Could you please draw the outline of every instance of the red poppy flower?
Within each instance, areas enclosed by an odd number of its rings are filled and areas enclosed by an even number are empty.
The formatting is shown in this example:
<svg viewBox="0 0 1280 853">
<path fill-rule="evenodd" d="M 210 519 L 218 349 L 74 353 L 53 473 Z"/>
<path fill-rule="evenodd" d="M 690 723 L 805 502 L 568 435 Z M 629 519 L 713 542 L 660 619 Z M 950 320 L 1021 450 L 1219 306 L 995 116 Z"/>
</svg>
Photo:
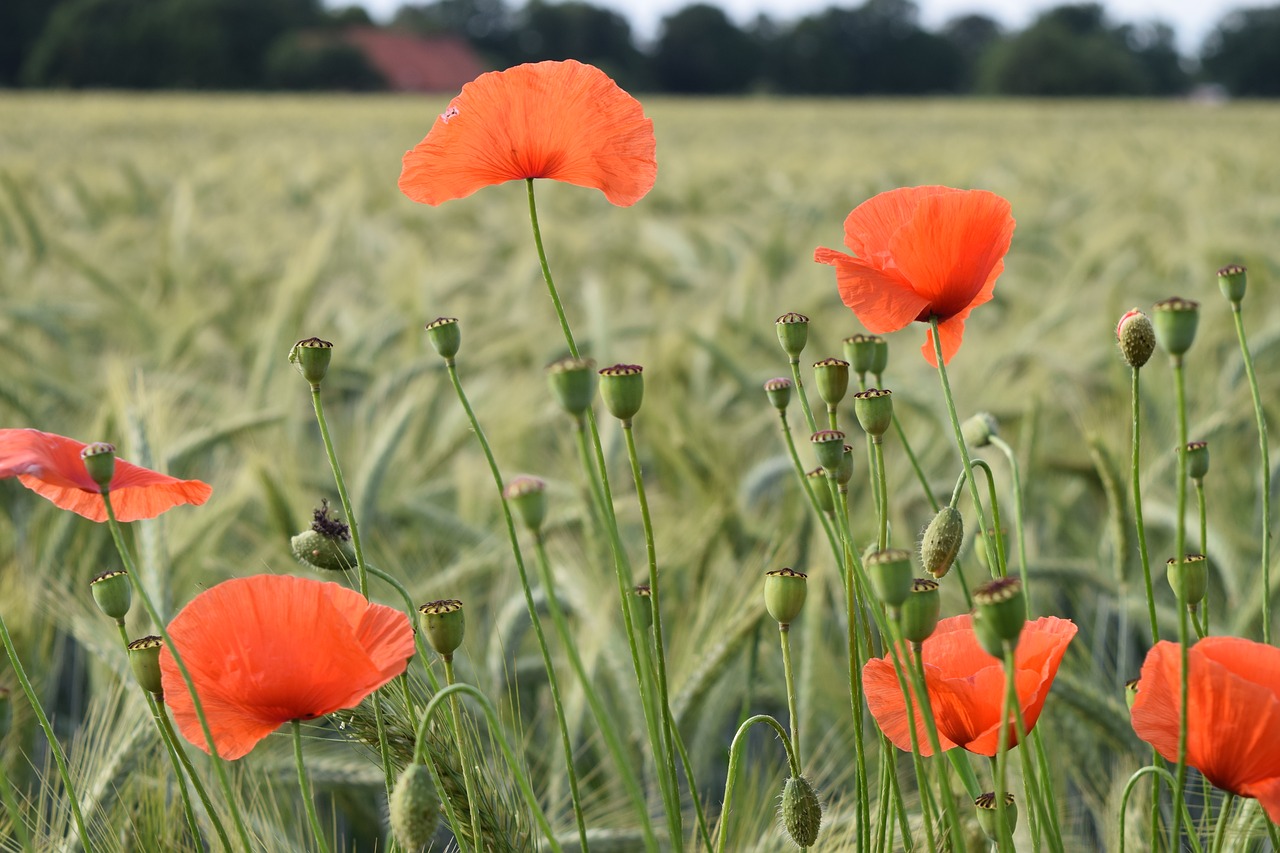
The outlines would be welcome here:
<svg viewBox="0 0 1280 853">
<path fill-rule="evenodd" d="M 978 754 L 992 756 L 997 753 L 1001 706 L 1005 683 L 1001 661 L 984 652 L 974 634 L 971 614 L 940 620 L 934 634 L 923 643 L 925 680 L 943 751 L 959 746 Z M 1073 622 L 1055 617 L 1044 617 L 1025 623 L 1015 651 L 1015 683 L 1023 718 L 1029 732 L 1035 726 L 1067 646 L 1078 630 Z M 901 750 L 911 750 L 905 703 L 890 657 L 870 659 L 863 670 L 863 680 L 868 706 L 884 734 Z M 932 754 L 919 706 L 914 707 L 919 746 L 923 756 Z M 1017 744 L 1011 714 L 1009 746 Z"/>
<path fill-rule="evenodd" d="M 1273 822 L 1280 822 L 1280 721 L 1280 648 L 1235 637 L 1211 637 L 1198 641 L 1188 651 L 1189 670 L 1188 699 L 1187 764 L 1198 769 L 1214 786 L 1241 796 L 1257 799 Z M 1151 649 L 1143 665 L 1131 714 L 1134 731 L 1168 760 L 1176 763 L 1178 751 L 1180 699 L 1180 656 L 1178 644 L 1162 640 Z"/>
<path fill-rule="evenodd" d="M 413 632 L 406 615 L 390 607 L 370 603 L 358 593 L 333 583 L 288 576 L 261 575 L 223 582 L 196 596 L 169 625 L 169 633 L 192 677 L 220 756 L 229 759 L 240 758 L 283 723 L 298 719 L 312 719 L 356 704 L 403 671 L 414 652 Z M 167 647 L 160 655 L 164 696 L 184 737 L 207 752 L 207 745 L 187 687 Z"/>
<path fill-rule="evenodd" d="M 81 454 L 86 445 L 73 439 L 32 429 L 0 429 L 0 478 L 17 477 L 22 484 L 57 505 L 94 521 L 101 522 L 107 518 L 100 488 L 86 470 Z M 208 499 L 212 491 L 210 485 L 197 480 L 180 480 L 133 464 L 117 458 L 109 490 L 117 519 L 122 522 L 152 518 L 179 504 L 201 505 Z"/>
<path fill-rule="evenodd" d="M 469 195 L 482 188 L 512 180 L 546 178 L 601 190 L 612 204 L 630 207 L 651 189 L 656 177 L 655 143 L 652 121 L 644 116 L 641 105 L 598 68 L 571 60 L 520 65 L 501 72 L 485 73 L 464 87 L 435 122 L 427 137 L 404 156 L 399 188 L 408 198 L 433 205 Z"/>
<path fill-rule="evenodd" d="M 932 314 L 938 317 L 944 362 L 948 362 L 960 346 L 965 321 L 972 309 L 990 300 L 1016 225 L 1008 201 L 988 191 L 962 191 L 939 185 L 897 189 L 879 194 L 855 208 L 845 220 L 845 243 L 856 256 L 818 247 L 813 258 L 818 262 L 835 266 L 841 298 L 871 333 L 882 334 L 902 329 L 912 321 L 928 322 Z M 936 365 L 931 330 L 922 351 L 930 364 Z"/>
</svg>

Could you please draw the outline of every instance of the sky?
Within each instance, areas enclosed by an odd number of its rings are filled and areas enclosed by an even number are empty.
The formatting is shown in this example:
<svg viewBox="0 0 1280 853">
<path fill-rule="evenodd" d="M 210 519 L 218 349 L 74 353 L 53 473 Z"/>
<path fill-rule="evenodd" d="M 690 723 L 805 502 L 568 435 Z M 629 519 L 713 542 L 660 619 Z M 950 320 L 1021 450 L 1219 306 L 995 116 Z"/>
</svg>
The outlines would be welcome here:
<svg viewBox="0 0 1280 853">
<path fill-rule="evenodd" d="M 1204 38 L 1222 16 L 1236 7 L 1269 5 L 1272 0 L 1100 0 L 1112 21 L 1135 23 L 1159 19 L 1174 26 L 1182 53 L 1197 53 Z M 916 0 L 924 27 L 934 30 L 955 16 L 972 12 L 984 13 L 1011 28 L 1021 28 L 1031 21 L 1039 11 L 1069 2 L 1086 2 L 1082 0 Z M 707 0 L 723 9 L 742 26 L 762 12 L 783 21 L 833 6 L 854 7 L 861 5 L 862 0 Z M 690 4 L 696 0 L 588 0 L 594 5 L 616 9 L 628 18 L 638 39 L 646 40 L 655 37 L 661 18 Z M 357 0 L 378 19 L 386 20 L 404 0 Z M 326 0 L 332 6 L 346 5 L 347 0 Z M 522 0 L 508 0 L 510 6 L 520 7 Z"/>
</svg>

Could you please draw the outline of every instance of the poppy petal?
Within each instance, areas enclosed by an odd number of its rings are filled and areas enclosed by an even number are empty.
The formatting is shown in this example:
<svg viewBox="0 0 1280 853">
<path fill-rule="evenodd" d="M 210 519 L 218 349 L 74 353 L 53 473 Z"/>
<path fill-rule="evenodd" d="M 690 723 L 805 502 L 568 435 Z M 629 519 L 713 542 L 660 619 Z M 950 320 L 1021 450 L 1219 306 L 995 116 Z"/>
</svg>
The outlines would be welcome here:
<svg viewBox="0 0 1280 853">
<path fill-rule="evenodd" d="M 853 311 L 865 328 L 873 334 L 884 334 L 902 329 L 916 318 L 928 305 L 910 287 L 906 282 L 844 253 L 825 248 L 817 248 L 814 255 L 815 262 L 836 266 L 837 282 L 842 301 Z"/>
<path fill-rule="evenodd" d="M 1273 823 L 1280 823 L 1280 777 L 1269 777 L 1269 778 L 1248 783 L 1241 786 L 1240 795 L 1257 799 Z"/>
<path fill-rule="evenodd" d="M 881 658 L 873 658 L 864 666 L 862 675 L 866 701 L 869 709 L 883 733 L 896 747 L 904 751 L 911 751 L 910 731 L 908 726 L 905 700 L 891 661 Z M 927 757 L 933 754 L 919 703 L 913 703 L 913 708 L 919 749 L 921 754 Z M 926 664 L 926 688 L 929 692 L 931 708 L 935 697 L 934 669 Z M 939 743 L 943 751 L 954 748 L 958 745 L 939 730 Z"/>
<path fill-rule="evenodd" d="M 61 488 L 78 489 L 97 492 L 99 488 L 88 473 L 80 456 L 85 444 L 60 435 L 25 428 L 0 430 L 0 478 L 27 476 Z"/>
<path fill-rule="evenodd" d="M 505 71 L 488 73 L 467 84 L 435 123 L 426 138 L 404 156 L 399 188 L 411 199 L 433 205 L 469 195 L 485 186 L 530 178 L 547 178 L 601 190 L 611 203 L 625 207 L 635 203 L 651 189 L 657 175 L 652 121 L 644 116 L 641 105 L 598 68 L 571 60 L 520 65 Z"/>
<path fill-rule="evenodd" d="M 857 257 L 868 263 L 882 268 L 891 264 L 890 244 L 895 234 L 911 219 L 917 207 L 923 199 L 944 192 L 958 192 L 950 188 L 936 185 L 902 188 L 882 192 L 859 205 L 847 216 L 844 223 L 845 243 Z"/>
</svg>

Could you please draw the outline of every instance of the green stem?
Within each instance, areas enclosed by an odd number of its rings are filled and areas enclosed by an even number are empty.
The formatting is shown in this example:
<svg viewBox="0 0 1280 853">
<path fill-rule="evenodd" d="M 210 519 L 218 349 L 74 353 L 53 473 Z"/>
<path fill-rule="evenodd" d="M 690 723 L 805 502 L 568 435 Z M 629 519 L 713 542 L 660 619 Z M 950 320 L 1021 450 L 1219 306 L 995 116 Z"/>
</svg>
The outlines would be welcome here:
<svg viewBox="0 0 1280 853">
<path fill-rule="evenodd" d="M 448 711 L 449 722 L 455 733 L 455 741 L 459 757 L 459 765 L 462 771 L 469 809 L 472 833 L 471 837 L 474 848 L 478 853 L 485 850 L 479 811 L 479 800 L 474 778 L 473 763 L 469 758 L 467 753 L 463 728 L 456 695 L 450 695 Z M 456 684 L 451 655 L 442 655 L 441 659 L 444 665 L 446 686 Z"/>
<path fill-rule="evenodd" d="M 883 450 L 883 441 L 882 436 L 871 437 L 871 443 L 874 449 L 874 468 L 875 488 L 878 504 L 878 530 L 877 549 L 883 551 L 888 547 L 888 510 L 887 481 Z"/>
<path fill-rule="evenodd" d="M 1005 797 L 1007 790 L 1007 769 L 1008 735 L 1010 707 L 1018 703 L 1016 692 L 1013 644 L 1006 640 L 1002 661 L 1005 678 L 1005 684 L 1001 704 L 1001 717 L 998 729 L 998 741 L 994 790 L 997 817 L 996 821 L 999 850 L 1015 850 L 1005 815 L 1006 808 Z"/>
<path fill-rule="evenodd" d="M 1148 764 L 1132 774 L 1122 792 L 1121 805 L 1119 810 L 1120 822 L 1118 853 L 1124 853 L 1126 837 L 1124 821 L 1127 810 L 1127 805 L 1133 789 L 1142 776 L 1150 774 L 1163 778 L 1172 786 L 1177 784 L 1171 772 L 1162 767 Z M 1200 853 L 1199 841 L 1193 835 L 1191 839 L 1196 853 Z M 1190 824 L 1190 816 L 1185 814 L 1185 820 Z M 1158 788 L 1158 784 L 1153 782 L 1153 788 Z M 1152 845 L 1156 840 L 1152 838 Z M 1177 850 L 1176 846 L 1170 849 Z"/>
<path fill-rule="evenodd" d="M 237 800 L 226 771 L 225 763 L 219 754 L 193 679 L 180 652 L 169 633 L 165 621 L 156 608 L 149 594 L 140 581 L 131 555 L 125 545 L 121 528 L 114 511 L 109 492 L 104 491 L 102 495 L 110 531 L 134 591 L 138 596 L 169 651 L 183 679 L 193 703 L 193 709 L 200 724 L 213 765 L 244 850 L 248 853 L 254 849 L 238 807 Z"/>
<path fill-rule="evenodd" d="M 908 656 L 908 664 L 915 663 L 906 667 L 915 694 L 920 704 L 921 718 L 925 723 L 926 734 L 934 761 L 938 763 L 943 754 L 925 678 L 924 664 L 920 650 L 913 650 L 914 654 Z M 963 826 L 944 766 L 939 771 L 939 787 L 949 828 L 947 847 L 952 848 L 963 836 Z M 895 611 L 889 625 L 893 633 L 893 641 L 895 645 L 903 644 L 900 611 Z M 971 778 L 972 772 L 960 750 L 953 749 L 948 754 L 964 762 Z M 979 796 L 975 791 L 973 798 Z M 977 788 L 975 780 L 973 787 Z"/>
<path fill-rule="evenodd" d="M 801 774 L 800 767 L 786 730 L 776 719 L 768 715 L 755 715 L 743 722 L 739 727 L 731 743 L 723 804 L 719 823 L 717 829 L 717 853 L 723 853 L 726 841 L 726 822 L 732 813 L 733 797 L 741 763 L 741 756 L 746 744 L 745 735 L 754 724 L 764 724 L 772 727 L 778 735 L 786 751 L 791 777 L 798 778 Z"/>
<path fill-rule="evenodd" d="M 1199 528 L 1199 552 L 1206 557 L 1206 573 L 1208 569 L 1207 519 L 1206 498 L 1203 480 L 1199 478 L 1194 481 L 1197 500 Z M 1203 624 L 1199 634 L 1203 638 L 1209 629 L 1209 595 L 1210 585 L 1206 582 L 1206 590 L 1198 608 L 1202 616 Z"/>
<path fill-rule="evenodd" d="M 844 557 L 842 564 L 848 634 L 848 652 L 850 693 L 855 735 L 855 750 L 857 786 L 858 834 L 860 841 L 868 838 L 871 830 L 869 781 L 867 773 L 864 733 L 863 697 L 861 671 L 866 659 L 857 617 L 860 611 L 855 590 L 857 580 L 853 571 L 849 568 L 857 558 L 852 545 L 847 514 L 847 504 L 836 513 L 839 534 L 843 543 Z M 827 481 L 830 488 L 836 490 L 835 472 L 828 472 Z"/>
<path fill-rule="evenodd" d="M 817 422 L 810 406 L 800 373 L 798 356 L 790 358 L 789 364 L 792 375 L 794 389 L 800 402 L 811 434 L 818 431 Z"/>
<path fill-rule="evenodd" d="M 701 799 L 698 795 L 692 772 L 692 764 L 683 739 L 677 726 L 673 726 L 673 735 L 676 748 L 685 772 L 686 782 L 693 793 L 692 798 L 700 835 L 706 850 L 712 849 L 712 837 Z"/>
<path fill-rule="evenodd" d="M 0 757 L 0 793 L 12 824 L 18 836 L 21 850 L 25 853 L 34 849 L 32 846 L 29 831 L 20 809 L 15 792 L 4 765 L 4 761 Z"/>
<path fill-rule="evenodd" d="M 794 682 L 789 631 L 790 625 L 780 623 L 779 628 L 789 715 L 792 749 L 796 757 L 797 765 L 802 766 L 802 757 L 799 727 L 799 716 L 797 710 L 797 696 Z"/>
<path fill-rule="evenodd" d="M 841 562 L 839 546 L 827 515 L 822 509 L 797 452 L 792 434 L 785 411 L 779 411 L 781 430 L 790 456 L 802 488 L 807 496 L 815 514 L 822 526 L 828 540 L 834 556 L 837 562 Z"/>
<path fill-rule="evenodd" d="M 185 775 L 176 753 L 174 744 L 170 739 L 162 720 L 163 712 L 153 695 L 143 688 L 143 693 L 146 699 L 177 780 L 185 818 L 192 836 L 193 843 L 198 849 L 203 849 L 202 835 L 192 805 Z M 229 839 L 223 837 L 224 849 L 230 850 Z"/>
<path fill-rule="evenodd" d="M 916 776 L 922 815 L 922 821 L 926 835 L 927 851 L 939 850 L 934 838 L 933 825 L 935 820 L 927 793 L 931 784 L 921 753 L 916 723 L 915 696 L 920 696 L 918 687 L 913 676 L 914 668 L 908 659 L 905 663 L 899 653 L 903 647 L 900 634 L 900 611 L 895 608 L 889 624 L 893 633 L 888 647 L 892 663 L 904 700 L 905 705 L 913 768 Z M 882 753 L 882 760 L 888 762 L 895 757 L 893 751 L 886 745 Z M 910 838 L 909 832 L 904 829 L 904 839 Z M 921 718 L 925 704 L 921 702 Z"/>
<path fill-rule="evenodd" d="M 426 764 L 425 744 L 427 728 L 433 715 L 445 700 L 457 693 L 464 692 L 474 696 L 486 716 L 493 736 L 497 741 L 512 774 L 515 779 L 529 809 L 544 834 L 551 849 L 557 853 L 563 852 L 530 784 L 507 739 L 500 727 L 496 712 L 488 698 L 477 688 L 467 683 L 457 682 L 442 688 L 429 702 L 419 723 L 415 740 L 415 762 Z"/>
<path fill-rule="evenodd" d="M 304 767 L 302 746 L 301 727 L 299 720 L 291 720 L 293 739 L 295 763 L 298 775 L 301 796 L 313 831 L 315 844 L 323 853 L 327 853 L 329 847 L 324 835 L 315 807 L 314 798 L 309 779 Z"/>
<path fill-rule="evenodd" d="M 1028 577 L 1028 563 L 1026 549 L 1023 500 L 1023 493 L 1017 456 L 1010 445 L 997 435 L 992 435 L 991 442 L 1005 454 L 1010 467 L 1013 484 L 1013 493 L 1015 517 L 1015 526 L 1018 543 L 1019 571 L 1027 604 L 1028 615 L 1034 612 L 1031 602 L 1031 593 Z M 1003 550 L 1003 539 L 999 527 L 999 521 L 992 521 L 996 527 L 996 541 Z"/>
<path fill-rule="evenodd" d="M 173 752 L 191 782 L 222 843 L 225 850 L 230 851 L 232 846 L 221 820 L 217 815 L 210 797 L 202 782 L 201 782 L 191 761 L 182 747 L 180 739 L 166 713 L 162 698 L 156 698 L 157 717 L 164 736 L 172 745 Z"/>
<path fill-rule="evenodd" d="M 1270 645 L 1270 604 L 1272 595 L 1270 577 L 1271 549 L 1271 493 L 1269 451 L 1266 418 L 1251 354 L 1247 345 L 1241 310 L 1241 303 L 1237 301 L 1232 303 L 1233 317 L 1252 398 L 1259 437 L 1261 456 L 1261 493 L 1263 518 L 1262 523 L 1262 548 L 1261 557 L 1263 580 L 1263 642 Z"/>
<path fill-rule="evenodd" d="M 1189 657 L 1189 639 L 1188 610 L 1182 583 L 1178 585 L 1177 595 L 1179 616 L 1180 683 L 1178 758 L 1174 796 L 1173 838 L 1175 851 L 1182 827 L 1182 810 L 1185 796 L 1187 739 L 1188 735 Z M 1187 469 L 1186 448 L 1188 436 L 1184 364 L 1180 354 L 1172 357 L 1175 385 L 1179 435 L 1177 458 L 1177 489 L 1175 552 L 1176 565 L 1181 568 L 1186 556 L 1186 531 L 1185 516 L 1187 500 Z"/>
<path fill-rule="evenodd" d="M 1139 369 L 1133 368 L 1132 373 L 1131 408 L 1132 414 L 1131 476 L 1136 530 L 1143 573 L 1150 626 L 1153 645 L 1160 640 L 1154 596 L 1151 569 L 1142 506 L 1140 472 L 1141 429 L 1140 408 L 1140 388 Z M 1153 787 L 1157 792 L 1159 787 L 1158 781 L 1154 781 Z"/>
<path fill-rule="evenodd" d="M 988 486 L 988 496 L 992 509 L 992 523 L 995 534 L 987 537 L 985 545 L 995 549 L 987 552 L 995 557 L 990 562 L 992 577 L 1003 577 L 1007 575 L 1007 556 L 1004 545 L 1004 538 L 1001 534 L 1002 528 L 999 506 L 993 473 L 989 465 L 983 459 L 974 459 L 973 468 L 983 470 Z"/>
<path fill-rule="evenodd" d="M 1223 847 L 1227 833 L 1226 831 L 1227 819 L 1235 800 L 1235 795 L 1229 792 L 1227 792 L 1223 800 L 1220 811 L 1214 834 L 1212 853 L 1220 853 Z"/>
<path fill-rule="evenodd" d="M 398 592 L 401 597 L 411 624 L 416 624 L 418 617 L 417 608 L 406 587 L 393 576 L 371 564 L 367 564 L 366 568 L 369 574 L 384 581 Z M 419 659 L 426 674 L 432 691 L 439 690 L 439 683 L 434 672 L 427 662 L 432 659 L 434 653 L 429 648 L 421 631 L 414 631 L 414 637 Z"/>
</svg>

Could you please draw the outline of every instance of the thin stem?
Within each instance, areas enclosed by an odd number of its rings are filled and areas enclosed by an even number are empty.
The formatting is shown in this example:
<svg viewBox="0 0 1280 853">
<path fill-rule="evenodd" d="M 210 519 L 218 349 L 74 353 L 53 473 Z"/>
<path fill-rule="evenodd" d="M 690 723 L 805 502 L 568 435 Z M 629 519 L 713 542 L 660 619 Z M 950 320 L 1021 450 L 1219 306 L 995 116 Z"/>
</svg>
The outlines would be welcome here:
<svg viewBox="0 0 1280 853">
<path fill-rule="evenodd" d="M 405 606 L 411 624 L 415 624 L 418 618 L 417 608 L 406 587 L 393 576 L 371 564 L 367 564 L 366 568 L 369 574 L 384 581 L 399 593 Z M 419 659 L 427 676 L 432 691 L 439 690 L 439 683 L 433 670 L 427 662 L 432 659 L 433 655 L 426 642 L 421 631 L 414 631 L 414 637 Z"/>
<path fill-rule="evenodd" d="M 1187 739 L 1188 735 L 1189 660 L 1189 640 L 1188 611 L 1182 582 L 1176 591 L 1179 615 L 1180 681 L 1178 756 L 1174 797 L 1173 838 L 1177 849 L 1177 840 L 1181 838 L 1182 810 L 1185 796 Z M 1186 531 L 1185 516 L 1187 500 L 1187 465 L 1186 448 L 1188 436 L 1184 364 L 1181 356 L 1173 356 L 1179 438 L 1177 456 L 1176 512 L 1175 559 L 1181 577 L 1186 555 Z"/>
<path fill-rule="evenodd" d="M 1241 310 L 1241 302 L 1235 301 L 1232 305 L 1234 323 L 1241 348 L 1244 366 L 1251 393 L 1259 437 L 1261 457 L 1262 546 L 1261 557 L 1263 580 L 1263 644 L 1270 644 L 1270 604 L 1272 595 L 1270 577 L 1271 551 L 1271 493 L 1269 451 L 1266 420 L 1251 354 L 1247 345 Z"/>
<path fill-rule="evenodd" d="M 14 789 L 4 766 L 4 762 L 0 758 L 0 793 L 12 824 L 18 836 L 22 851 L 33 851 L 29 831 L 21 811 Z"/>
<path fill-rule="evenodd" d="M 1028 563 L 1026 549 L 1023 500 L 1023 493 L 1017 456 L 1010 445 L 997 435 L 992 435 L 991 442 L 1003 452 L 1009 464 L 1012 476 L 1016 534 L 1018 539 L 1019 573 L 1027 603 L 1028 614 L 1034 612 L 1031 602 L 1031 594 L 1028 578 Z M 996 541 L 1003 549 L 1003 542 L 998 521 L 992 521 L 996 526 Z"/>
<path fill-rule="evenodd" d="M 1206 498 L 1203 479 L 1198 477 L 1194 482 L 1197 500 L 1199 529 L 1199 553 L 1206 556 L 1206 572 L 1208 568 L 1207 557 L 1208 553 L 1207 534 L 1207 517 Z M 1198 605 L 1202 618 L 1202 625 L 1199 629 L 1201 638 L 1205 636 L 1209 629 L 1209 593 L 1210 585 L 1206 583 L 1205 593 Z"/>
<path fill-rule="evenodd" d="M 798 356 L 789 358 L 789 364 L 792 375 L 794 389 L 801 404 L 810 433 L 818 432 L 817 422 L 810 406 L 800 373 Z"/>
<path fill-rule="evenodd" d="M 1120 825 L 1118 853 L 1124 853 L 1126 837 L 1124 822 L 1128 802 L 1133 789 L 1143 775 L 1155 775 L 1159 778 L 1164 778 L 1170 785 L 1175 785 L 1176 781 L 1171 773 L 1164 768 L 1154 765 L 1147 765 L 1132 774 L 1123 790 L 1119 812 Z M 1192 841 L 1199 852 L 1198 842 L 1193 836 Z M 1158 784 L 1153 781 L 1153 788 L 1158 788 Z M 1152 837 L 1152 845 L 1156 844 L 1156 839 Z M 1189 815 L 1185 818 L 1190 823 Z"/>
<path fill-rule="evenodd" d="M 229 851 L 233 848 L 220 819 L 214 810 L 214 806 L 189 757 L 182 747 L 181 742 L 166 713 L 162 698 L 155 701 L 159 712 L 158 720 L 167 739 L 173 744 L 174 752 L 190 780 L 221 841 L 225 850 Z"/>
<path fill-rule="evenodd" d="M 779 630 L 783 661 L 790 727 L 790 736 L 797 765 L 802 765 L 799 725 L 799 716 L 797 710 L 797 696 L 794 682 L 789 631 L 790 625 L 779 623 Z"/>
<path fill-rule="evenodd" d="M 874 474 L 878 507 L 878 533 L 877 546 L 879 550 L 885 550 L 888 546 L 888 509 L 887 480 L 883 449 L 882 436 L 876 436 L 870 439 L 874 450 Z"/>
<path fill-rule="evenodd" d="M 799 457 L 785 411 L 779 411 L 781 430 L 790 456 L 802 488 L 807 496 L 815 514 L 822 526 L 836 560 L 840 563 L 840 548 L 827 515 L 822 509 L 820 504 Z M 823 488 L 827 488 L 824 482 Z"/>
<path fill-rule="evenodd" d="M 1235 795 L 1229 792 L 1227 792 L 1223 800 L 1215 830 L 1213 840 L 1212 853 L 1219 853 L 1223 848 L 1226 836 L 1227 819 L 1235 800 Z"/>
<path fill-rule="evenodd" d="M 983 470 L 988 486 L 988 497 L 992 510 L 992 530 L 996 533 L 985 540 L 985 547 L 994 548 L 987 553 L 993 558 L 989 560 L 989 567 L 993 577 L 1003 577 L 1007 575 L 1007 556 L 1004 544 L 1004 538 L 1000 533 L 1002 529 L 1000 510 L 993 474 L 989 465 L 983 459 L 974 459 L 973 468 Z"/>
<path fill-rule="evenodd" d="M 463 728 L 456 695 L 450 695 L 448 713 L 450 725 L 453 729 L 469 807 L 473 846 L 477 853 L 485 849 L 479 812 L 479 804 L 472 763 L 468 758 Z M 440 656 L 444 665 L 446 686 L 456 684 L 451 655 L 445 656 Z"/>
<path fill-rule="evenodd" d="M 1159 631 L 1155 604 L 1149 555 L 1142 507 L 1140 469 L 1141 434 L 1139 369 L 1133 368 L 1132 373 L 1131 408 L 1132 416 L 1131 477 L 1136 530 L 1143 573 L 1152 641 L 1153 646 L 1159 640 Z M 1153 788 L 1158 792 L 1159 784 L 1157 779 L 1153 784 Z"/>
<path fill-rule="evenodd" d="M 301 728 L 300 722 L 296 719 L 291 721 L 293 739 L 295 763 L 298 775 L 301 796 L 313 831 L 315 843 L 323 853 L 327 853 L 329 847 L 324 835 L 315 806 L 314 798 L 309 779 L 304 767 L 303 758 Z"/>
<path fill-rule="evenodd" d="M 723 853 L 726 841 L 726 822 L 732 813 L 733 797 L 741 763 L 741 756 L 746 744 L 745 734 L 753 725 L 764 724 L 773 728 L 783 744 L 787 757 L 791 776 L 797 778 L 801 775 L 800 766 L 791 745 L 787 732 L 776 719 L 768 715 L 756 715 L 749 718 L 740 725 L 731 743 L 723 804 L 719 823 L 717 829 L 717 853 Z"/>
<path fill-rule="evenodd" d="M 870 819 L 870 794 L 864 737 L 863 695 L 860 673 L 866 658 L 857 619 L 860 610 L 855 592 L 856 578 L 850 567 L 856 559 L 852 544 L 847 515 L 847 504 L 836 514 L 838 521 L 838 530 L 843 543 L 844 557 L 843 564 L 847 564 L 842 573 L 843 577 L 848 634 L 848 651 L 850 694 L 855 733 L 855 748 L 859 839 L 868 839 L 871 828 Z M 827 472 L 828 486 L 834 491 L 836 487 L 834 472 Z"/>
<path fill-rule="evenodd" d="M 1013 648 L 1011 643 L 1006 640 L 1002 662 L 1005 678 L 1005 686 L 1001 702 L 1001 717 L 998 729 L 998 746 L 994 789 L 997 818 L 996 822 L 999 848 L 1003 851 L 1007 842 L 1009 850 L 1015 850 L 1005 815 L 1006 810 L 1005 795 L 1007 791 L 1007 762 L 1009 717 L 1011 704 L 1017 704 Z"/>
<path fill-rule="evenodd" d="M 143 693 L 150 709 L 179 785 L 180 797 L 184 813 L 193 841 L 197 848 L 203 849 L 202 835 L 192 805 L 185 775 L 176 752 L 177 748 L 170 738 L 163 721 L 163 709 L 157 704 L 156 697 L 144 688 Z M 230 850 L 229 839 L 222 835 L 224 849 Z"/>
<path fill-rule="evenodd" d="M 697 790 L 692 773 L 692 764 L 678 726 L 673 726 L 672 730 L 675 744 L 680 759 L 685 771 L 686 781 L 692 794 L 692 798 L 700 835 L 707 851 L 712 848 L 712 837 L 701 799 L 697 794 Z"/>
<path fill-rule="evenodd" d="M 915 723 L 916 717 L 914 693 L 918 690 L 913 674 L 914 668 L 909 659 L 905 663 L 899 653 L 903 647 L 900 636 L 900 611 L 896 608 L 889 623 L 893 633 L 888 645 L 892 664 L 904 698 L 913 767 L 917 780 L 917 787 L 920 793 L 920 804 L 928 851 L 939 850 L 934 838 L 933 825 L 935 820 L 927 793 L 931 784 L 921 753 L 919 737 Z M 889 761 L 895 756 L 887 744 L 882 753 L 882 761 Z M 904 838 L 909 837 L 909 833 L 904 832 Z"/>
<path fill-rule="evenodd" d="M 934 761 L 938 762 L 943 753 L 927 687 L 922 656 L 918 650 L 913 650 L 913 654 L 909 655 L 907 670 L 912 684 L 912 688 L 920 703 L 920 717 L 924 720 L 926 734 Z M 949 826 L 947 846 L 952 849 L 963 837 L 963 826 L 944 766 L 940 766 L 939 784 L 944 810 Z M 893 644 L 903 643 L 900 611 L 895 611 L 889 625 L 893 633 Z M 950 750 L 949 754 L 961 761 L 967 761 L 962 754 L 963 750 Z"/>
</svg>

